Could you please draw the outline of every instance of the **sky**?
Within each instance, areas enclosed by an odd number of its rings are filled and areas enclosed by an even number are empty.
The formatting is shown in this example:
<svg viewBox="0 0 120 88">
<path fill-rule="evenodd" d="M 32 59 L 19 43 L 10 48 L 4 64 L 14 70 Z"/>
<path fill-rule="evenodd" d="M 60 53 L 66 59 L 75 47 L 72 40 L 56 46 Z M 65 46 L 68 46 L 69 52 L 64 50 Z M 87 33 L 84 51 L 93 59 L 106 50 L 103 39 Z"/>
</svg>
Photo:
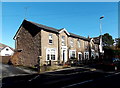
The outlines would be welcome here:
<svg viewBox="0 0 120 88">
<path fill-rule="evenodd" d="M 16 33 L 22 22 L 25 18 L 30 21 L 32 21 L 41 24 L 59 29 L 64 28 L 69 32 L 71 32 L 78 35 L 86 37 L 90 36 L 91 37 L 95 37 L 100 35 L 100 24 L 99 20 L 100 16 L 104 16 L 104 18 L 102 20 L 102 34 L 107 33 L 108 33 L 113 36 L 113 38 L 119 37 L 118 36 L 118 3 L 116 2 L 2 2 L 2 39 L 0 42 L 7 45 L 12 47 L 13 49 L 15 46 L 15 42 L 13 39 L 13 38 Z"/>
<path fill-rule="evenodd" d="M 0 1 L 9 2 L 118 2 L 120 0 L 2 0 Z"/>
</svg>

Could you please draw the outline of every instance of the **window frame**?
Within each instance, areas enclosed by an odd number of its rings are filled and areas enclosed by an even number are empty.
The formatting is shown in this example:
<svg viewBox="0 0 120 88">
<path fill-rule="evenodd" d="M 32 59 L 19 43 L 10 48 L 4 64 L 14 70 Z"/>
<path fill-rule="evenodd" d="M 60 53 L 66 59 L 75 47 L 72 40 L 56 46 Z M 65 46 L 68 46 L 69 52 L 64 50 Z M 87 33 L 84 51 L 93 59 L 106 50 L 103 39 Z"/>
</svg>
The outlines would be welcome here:
<svg viewBox="0 0 120 88">
<path fill-rule="evenodd" d="M 61 41 L 62 46 L 65 46 L 65 36 L 62 36 L 61 39 L 62 43 Z"/>
<path fill-rule="evenodd" d="M 47 48 L 46 51 L 46 61 L 51 61 L 49 60 L 53 61 L 56 61 L 57 59 L 57 52 L 55 48 Z M 49 58 L 48 60 L 48 56 L 49 54 Z M 54 60 L 53 58 L 54 56 Z"/>
<path fill-rule="evenodd" d="M 76 50 L 69 50 L 69 57 L 70 59 L 73 53 L 71 52 L 75 52 L 75 57 L 72 58 L 76 58 Z"/>
<path fill-rule="evenodd" d="M 74 45 L 74 40 L 72 39 L 70 39 L 70 46 L 73 47 Z"/>
<path fill-rule="evenodd" d="M 81 41 L 79 40 L 77 41 L 78 45 L 78 48 L 82 47 L 81 46 Z"/>
<path fill-rule="evenodd" d="M 49 44 L 53 44 L 53 38 L 53 34 L 50 33 L 48 39 L 49 37 L 49 42 L 48 40 Z M 50 42 L 51 40 L 52 42 L 52 43 Z"/>
<path fill-rule="evenodd" d="M 84 52 L 84 60 L 89 60 L 89 52 L 87 51 L 88 52 Z"/>
</svg>

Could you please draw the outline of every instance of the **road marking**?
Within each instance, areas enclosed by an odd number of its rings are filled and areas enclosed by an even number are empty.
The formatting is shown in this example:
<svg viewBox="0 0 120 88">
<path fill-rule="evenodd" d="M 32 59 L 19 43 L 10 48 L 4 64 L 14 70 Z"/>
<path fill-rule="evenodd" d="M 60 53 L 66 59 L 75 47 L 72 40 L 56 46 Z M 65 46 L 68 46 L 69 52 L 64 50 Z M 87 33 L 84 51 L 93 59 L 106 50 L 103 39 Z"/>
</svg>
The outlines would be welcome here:
<svg viewBox="0 0 120 88">
<path fill-rule="evenodd" d="M 79 83 L 72 84 L 67 86 L 61 87 L 63 88 L 67 88 L 72 87 L 78 85 L 84 84 L 90 82 L 94 81 L 92 80 L 86 80 L 88 81 L 84 81 Z"/>
<path fill-rule="evenodd" d="M 116 72 L 118 73 L 113 73 L 115 74 L 105 76 L 106 78 L 112 76 L 120 74 L 120 72 Z"/>
<path fill-rule="evenodd" d="M 86 81 L 85 81 L 73 84 L 62 87 L 62 88 L 66 88 L 73 87 L 74 86 L 83 84 L 94 81 L 95 80 L 88 80 Z M 115 73 L 111 75 L 104 76 L 105 78 L 116 75 L 120 74 L 120 72 L 116 73 Z"/>
<path fill-rule="evenodd" d="M 35 76 L 34 78 L 32 78 L 29 80 L 27 81 L 31 81 L 39 77 L 39 75 Z"/>
<path fill-rule="evenodd" d="M 120 74 L 120 72 L 114 74 L 116 74 L 116 75 Z"/>
</svg>

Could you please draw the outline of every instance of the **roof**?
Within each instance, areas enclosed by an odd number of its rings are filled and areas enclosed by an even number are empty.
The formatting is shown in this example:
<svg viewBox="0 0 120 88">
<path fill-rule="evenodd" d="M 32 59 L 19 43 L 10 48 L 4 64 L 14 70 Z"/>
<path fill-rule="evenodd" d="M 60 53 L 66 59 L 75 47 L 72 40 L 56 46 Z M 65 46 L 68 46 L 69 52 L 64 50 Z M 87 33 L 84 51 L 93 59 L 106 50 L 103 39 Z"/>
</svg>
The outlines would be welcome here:
<svg viewBox="0 0 120 88">
<path fill-rule="evenodd" d="M 43 29 L 44 30 L 54 32 L 59 34 L 60 31 L 64 29 L 62 28 L 63 29 L 58 29 L 51 27 L 50 27 L 40 24 L 30 21 L 26 20 L 25 19 L 21 25 L 24 24 L 26 22 L 30 23 L 38 27 Z M 88 41 L 89 41 L 89 39 L 85 37 L 80 36 L 72 33 L 68 32 L 70 35 L 68 36 L 78 38 Z M 18 30 L 13 39 L 15 39 L 15 38 L 17 34 L 20 29 L 21 26 L 20 26 Z"/>
<path fill-rule="evenodd" d="M 100 42 L 99 37 L 93 37 L 95 43 L 99 44 Z"/>
<path fill-rule="evenodd" d="M 79 38 L 84 40 L 89 41 L 89 39 L 85 37 L 81 36 L 71 33 L 70 34 L 71 37 Z"/>
<path fill-rule="evenodd" d="M 10 49 L 14 51 L 14 49 L 4 44 L 0 43 L 0 51 L 4 49 L 5 47 L 9 47 Z"/>
<path fill-rule="evenodd" d="M 55 28 L 46 26 L 41 24 L 35 23 L 36 22 L 27 21 L 37 26 L 46 30 L 48 30 L 53 31 L 58 33 L 59 30 Z"/>
</svg>

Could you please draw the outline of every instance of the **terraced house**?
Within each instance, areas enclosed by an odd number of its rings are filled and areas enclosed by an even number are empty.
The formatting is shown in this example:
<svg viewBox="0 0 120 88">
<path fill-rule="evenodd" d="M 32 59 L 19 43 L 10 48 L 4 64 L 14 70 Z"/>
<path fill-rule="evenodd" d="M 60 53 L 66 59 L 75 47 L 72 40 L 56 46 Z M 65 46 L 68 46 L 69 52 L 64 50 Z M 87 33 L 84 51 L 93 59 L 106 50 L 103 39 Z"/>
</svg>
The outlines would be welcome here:
<svg viewBox="0 0 120 88">
<path fill-rule="evenodd" d="M 50 62 L 54 64 L 63 64 L 67 62 L 71 59 L 75 59 L 81 62 L 83 62 L 86 60 L 90 60 L 92 56 L 93 60 L 94 59 L 97 57 L 99 57 L 99 43 L 94 41 L 94 38 L 87 38 L 68 32 L 65 28 L 59 29 L 57 29 L 43 25 L 35 23 L 30 21 L 24 20 L 18 30 L 15 36 L 14 35 L 16 53 L 13 56 L 13 63 L 18 65 L 31 66 L 37 65 L 39 61 L 41 65 L 47 64 L 46 65 L 50 63 Z"/>
</svg>

